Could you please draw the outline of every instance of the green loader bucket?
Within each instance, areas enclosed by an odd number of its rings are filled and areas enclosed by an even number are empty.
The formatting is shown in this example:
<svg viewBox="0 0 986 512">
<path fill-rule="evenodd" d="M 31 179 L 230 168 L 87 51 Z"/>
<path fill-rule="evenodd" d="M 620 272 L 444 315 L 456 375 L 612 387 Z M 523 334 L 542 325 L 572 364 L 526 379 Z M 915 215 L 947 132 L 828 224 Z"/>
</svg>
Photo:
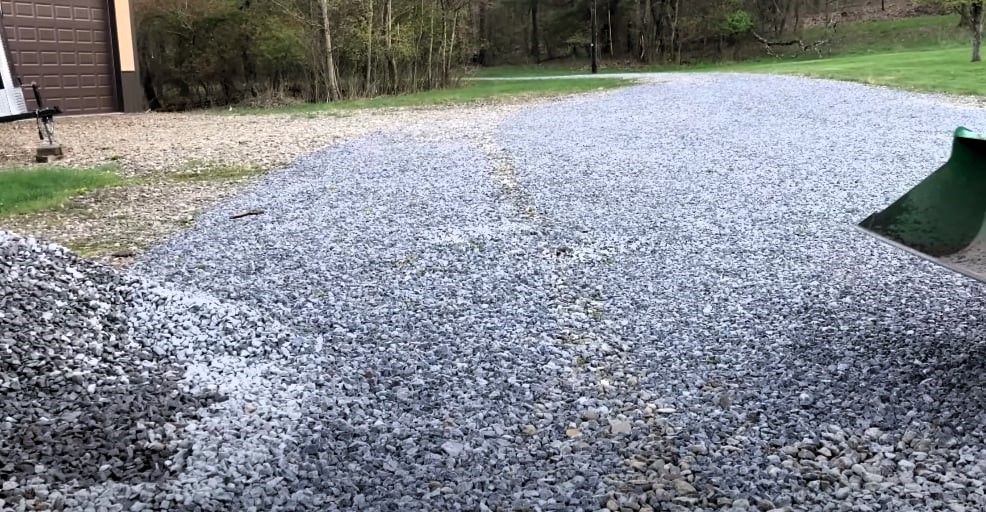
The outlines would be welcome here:
<svg viewBox="0 0 986 512">
<path fill-rule="evenodd" d="M 863 230 L 889 243 L 980 281 L 986 281 L 986 229 L 983 222 L 986 217 L 986 137 L 964 128 L 956 129 L 951 157 L 947 163 L 913 189 L 887 208 L 866 218 L 860 225 Z"/>
</svg>

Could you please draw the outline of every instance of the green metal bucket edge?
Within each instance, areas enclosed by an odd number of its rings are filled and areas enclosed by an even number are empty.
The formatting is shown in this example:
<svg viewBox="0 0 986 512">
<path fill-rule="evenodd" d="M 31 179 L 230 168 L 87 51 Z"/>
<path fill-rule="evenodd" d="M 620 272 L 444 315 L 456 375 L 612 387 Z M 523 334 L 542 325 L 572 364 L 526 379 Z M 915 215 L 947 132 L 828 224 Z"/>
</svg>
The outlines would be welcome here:
<svg viewBox="0 0 986 512">
<path fill-rule="evenodd" d="M 932 256 L 871 231 L 860 225 L 855 225 L 854 229 L 859 232 L 917 257 L 945 268 L 949 270 L 980 282 L 986 283 L 986 273 L 982 272 L 936 257 Z"/>
<path fill-rule="evenodd" d="M 986 140 L 986 134 L 979 133 L 971 130 L 967 128 L 959 126 L 954 133 L 954 138 L 961 139 Z"/>
<path fill-rule="evenodd" d="M 904 251 L 976 280 L 986 282 L 986 268 L 974 268 L 943 259 L 938 256 L 924 252 L 901 241 L 895 240 L 883 234 L 869 226 L 874 219 L 887 214 L 895 206 L 916 190 L 924 185 L 945 168 L 955 163 L 955 155 L 969 147 L 963 141 L 976 141 L 972 144 L 981 146 L 986 144 L 986 134 L 979 133 L 962 126 L 955 130 L 951 154 L 947 163 L 937 170 L 931 175 L 913 188 L 906 194 L 885 209 L 874 213 L 855 226 L 857 230 Z"/>
</svg>

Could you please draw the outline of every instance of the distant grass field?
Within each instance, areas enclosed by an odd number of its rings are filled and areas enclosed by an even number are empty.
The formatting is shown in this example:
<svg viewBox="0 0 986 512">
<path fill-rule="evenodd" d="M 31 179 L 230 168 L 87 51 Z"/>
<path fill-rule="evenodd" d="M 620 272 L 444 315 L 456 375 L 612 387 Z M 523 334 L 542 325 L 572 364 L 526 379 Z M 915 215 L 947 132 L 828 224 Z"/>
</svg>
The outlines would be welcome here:
<svg viewBox="0 0 986 512">
<path fill-rule="evenodd" d="M 0 217 L 26 213 L 57 207 L 67 199 L 90 190 L 119 184 L 122 180 L 109 168 L 100 168 L 89 170 L 79 170 L 56 167 L 42 167 L 38 168 L 0 169 Z"/>
<path fill-rule="evenodd" d="M 357 109 L 412 107 L 423 107 L 445 105 L 458 105 L 498 100 L 553 96 L 616 88 L 632 84 L 631 80 L 612 78 L 600 79 L 516 80 L 467 82 L 459 87 L 433 90 L 410 94 L 314 104 L 301 103 L 271 108 L 244 108 L 234 109 L 232 113 L 247 114 L 315 114 L 323 112 L 341 112 Z"/>
<path fill-rule="evenodd" d="M 875 54 L 857 55 L 805 61 L 745 64 L 726 66 L 722 70 L 787 74 L 852 81 L 870 84 L 891 86 L 910 90 L 968 95 L 986 95 L 986 63 L 970 63 L 970 49 L 965 47 L 943 50 L 918 50 Z"/>
<path fill-rule="evenodd" d="M 723 63 L 703 63 L 687 66 L 652 66 L 633 68 L 606 67 L 602 72 L 727 71 L 786 74 L 843 80 L 896 87 L 910 90 L 968 95 L 986 95 L 986 64 L 970 63 L 971 51 L 968 31 L 958 26 L 958 16 L 924 16 L 910 18 L 841 24 L 833 36 L 817 28 L 806 31 L 803 38 L 809 41 L 831 36 L 826 56 L 804 55 L 796 57 L 765 57 L 741 62 Z M 560 76 L 587 72 L 583 65 L 556 65 L 549 66 L 514 66 L 476 70 L 476 75 L 482 77 L 507 77 Z"/>
</svg>

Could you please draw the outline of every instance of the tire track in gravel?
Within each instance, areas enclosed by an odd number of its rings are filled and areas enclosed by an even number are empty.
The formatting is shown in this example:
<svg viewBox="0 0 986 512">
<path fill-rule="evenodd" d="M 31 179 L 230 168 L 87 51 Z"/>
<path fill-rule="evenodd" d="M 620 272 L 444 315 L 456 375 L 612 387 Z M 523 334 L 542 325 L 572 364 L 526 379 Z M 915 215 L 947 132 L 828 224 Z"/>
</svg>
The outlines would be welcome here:
<svg viewBox="0 0 986 512">
<path fill-rule="evenodd" d="M 665 83 L 527 111 L 508 119 L 464 119 L 362 138 L 312 155 L 203 217 L 196 228 L 152 252 L 142 268 L 169 281 L 263 312 L 293 329 L 316 350 L 311 356 L 289 357 L 267 381 L 272 391 L 255 404 L 240 392 L 228 401 L 241 415 L 214 411 L 187 467 L 198 468 L 173 488 L 173 501 L 210 509 L 230 508 L 461 510 L 665 510 L 724 509 L 933 510 L 986 504 L 983 405 L 982 321 L 956 312 L 985 310 L 981 288 L 846 233 L 861 209 L 882 204 L 917 179 L 939 148 L 929 144 L 932 124 L 936 130 L 966 115 L 986 126 L 986 114 L 955 112 L 928 99 L 851 85 L 768 77 L 693 75 L 679 80 L 670 75 Z M 218 467 L 209 456 L 243 446 L 252 450 Z M 233 222 L 230 212 L 261 207 L 266 215 Z M 909 127 L 908 114 L 929 122 Z M 856 94 L 865 108 L 846 102 Z"/>
<path fill-rule="evenodd" d="M 986 465 L 981 435 L 983 394 L 958 381 L 982 382 L 982 322 L 961 312 L 983 310 L 982 288 L 856 235 L 850 227 L 870 209 L 885 205 L 939 164 L 954 123 L 986 124 L 986 113 L 956 108 L 935 98 L 841 83 L 772 77 L 697 75 L 686 83 L 674 80 L 660 86 L 644 86 L 573 108 L 539 108 L 503 125 L 502 138 L 517 162 L 519 180 L 547 216 L 572 232 L 584 232 L 589 245 L 615 247 L 613 265 L 593 260 L 584 270 L 589 281 L 603 283 L 614 315 L 625 322 L 616 332 L 630 343 L 628 364 L 643 380 L 641 385 L 675 409 L 676 439 L 652 454 L 677 452 L 678 462 L 694 476 L 698 493 L 660 503 L 664 505 L 767 510 L 980 509 L 986 500 L 979 490 Z M 564 134 L 537 140 L 532 134 L 546 133 L 564 126 Z"/>
<path fill-rule="evenodd" d="M 582 382 L 582 388 L 593 391 L 584 395 L 607 405 L 582 414 L 580 419 L 565 426 L 565 433 L 570 437 L 581 437 L 580 422 L 603 420 L 603 426 L 615 439 L 610 454 L 618 454 L 624 464 L 606 476 L 607 492 L 600 505 L 613 510 L 626 507 L 636 510 L 673 501 L 683 505 L 692 505 L 698 502 L 695 476 L 686 465 L 681 465 L 674 445 L 677 430 L 665 416 L 673 409 L 659 405 L 656 397 L 641 388 L 642 376 L 631 362 L 630 346 L 622 340 L 616 319 L 607 319 L 605 308 L 606 287 L 585 270 L 585 261 L 611 257 L 604 248 L 601 252 L 592 239 L 553 221 L 548 214 L 537 206 L 534 195 L 525 189 L 509 150 L 496 140 L 496 134 L 487 130 L 477 142 L 492 165 L 494 177 L 503 191 L 503 196 L 520 218 L 535 223 L 545 239 L 555 241 L 556 245 L 543 250 L 540 256 L 547 262 L 553 313 L 559 327 L 554 336 L 555 341 L 576 355 L 571 370 L 573 380 Z"/>
<path fill-rule="evenodd" d="M 210 431 L 228 447 L 250 445 L 250 450 L 214 470 L 194 452 L 209 454 L 215 441 L 204 439 L 194 451 L 189 466 L 196 471 L 180 478 L 175 494 L 192 493 L 191 503 L 206 500 L 370 509 L 400 506 L 411 509 L 595 509 L 604 504 L 613 485 L 606 479 L 624 464 L 620 452 L 633 434 L 622 433 L 624 403 L 615 400 L 622 377 L 602 374 L 619 352 L 589 328 L 592 295 L 569 277 L 581 256 L 559 247 L 573 247 L 566 235 L 544 228 L 534 209 L 516 209 L 498 184 L 510 169 L 496 164 L 468 139 L 474 131 L 441 130 L 442 126 L 378 135 L 316 153 L 207 216 L 194 230 L 151 254 L 159 266 L 152 271 L 168 279 L 270 313 L 318 349 L 316 356 L 290 359 L 259 399 L 235 395 L 229 409 L 256 409 Z M 251 475 L 259 463 L 266 473 L 285 477 L 292 501 L 263 496 L 245 501 L 244 489 L 216 489 L 213 483 L 228 470 Z M 244 432 L 269 429 L 267 447 L 237 440 Z M 261 218 L 236 222 L 227 213 L 253 207 L 268 212 Z M 303 387 L 295 391 L 278 381 L 288 371 Z M 295 415 L 271 415 L 281 402 Z"/>
</svg>

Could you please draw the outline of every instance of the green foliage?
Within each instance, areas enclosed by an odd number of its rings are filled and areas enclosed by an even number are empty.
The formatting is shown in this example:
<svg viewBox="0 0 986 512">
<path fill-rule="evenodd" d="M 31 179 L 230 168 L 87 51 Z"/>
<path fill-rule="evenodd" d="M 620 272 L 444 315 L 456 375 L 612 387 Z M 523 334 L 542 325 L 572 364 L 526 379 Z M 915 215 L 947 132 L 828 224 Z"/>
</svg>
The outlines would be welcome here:
<svg viewBox="0 0 986 512">
<path fill-rule="evenodd" d="M 465 64 L 520 63 L 577 63 L 583 65 L 592 36 L 590 20 L 595 5 L 599 56 L 622 66 L 714 62 L 764 56 L 764 47 L 751 33 L 777 41 L 825 41 L 824 45 L 811 47 L 822 53 L 845 53 L 926 47 L 945 47 L 968 40 L 955 17 L 938 18 L 926 26 L 922 18 L 885 20 L 870 24 L 839 22 L 837 31 L 825 20 L 838 21 L 846 11 L 852 16 L 873 6 L 865 0 L 616 0 L 184 0 L 133 0 L 138 20 L 137 33 L 144 88 L 155 107 L 173 109 L 238 104 L 262 106 L 412 93 L 452 85 Z M 967 21 L 971 0 L 926 0 L 956 11 Z M 773 51 L 804 56 L 804 46 L 773 46 Z"/>
<path fill-rule="evenodd" d="M 967 31 L 959 26 L 959 15 L 946 16 L 922 16 L 899 19 L 879 20 L 842 24 L 834 36 L 825 32 L 823 27 L 815 27 L 805 31 L 805 40 L 815 40 L 831 38 L 829 49 L 832 54 L 884 53 L 894 51 L 940 48 L 952 48 L 966 45 L 969 40 Z"/>
<path fill-rule="evenodd" d="M 324 0 L 328 26 L 323 17 L 323 0 L 279 0 L 275 2 L 240 0 L 134 0 L 137 17 L 138 46 L 145 91 L 155 106 L 169 110 L 243 103 L 270 104 L 300 99 L 310 101 L 327 98 L 333 80 L 338 81 L 342 96 L 357 97 L 378 92 L 391 93 L 414 91 L 450 83 L 453 72 L 473 49 L 464 0 Z"/>
<path fill-rule="evenodd" d="M 0 169 L 0 216 L 5 216 L 32 212 L 56 207 L 69 198 L 93 189 L 119 184 L 122 180 L 109 168 L 98 168 L 90 170 L 80 170 L 57 167 L 39 167 L 35 168 Z"/>
<path fill-rule="evenodd" d="M 256 57 L 259 74 L 276 77 L 303 76 L 305 69 L 305 62 L 310 56 L 310 52 L 306 51 L 306 39 L 304 31 L 301 27 L 286 23 L 276 18 L 266 18 L 259 21 L 257 29 L 253 34 L 251 51 Z"/>
<path fill-rule="evenodd" d="M 754 27 L 754 21 L 752 16 L 746 10 L 736 10 L 726 15 L 722 28 L 723 32 L 728 35 L 736 35 L 745 34 L 751 31 Z"/>
</svg>

